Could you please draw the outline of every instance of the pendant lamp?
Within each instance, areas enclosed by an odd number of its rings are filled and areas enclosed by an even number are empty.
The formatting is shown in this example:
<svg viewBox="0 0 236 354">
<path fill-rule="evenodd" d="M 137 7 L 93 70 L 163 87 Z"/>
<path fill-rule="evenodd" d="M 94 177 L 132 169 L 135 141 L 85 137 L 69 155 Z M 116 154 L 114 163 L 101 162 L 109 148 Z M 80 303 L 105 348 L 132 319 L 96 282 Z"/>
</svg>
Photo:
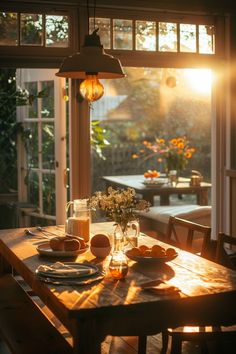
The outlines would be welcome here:
<svg viewBox="0 0 236 354">
<path fill-rule="evenodd" d="M 112 56 L 105 53 L 98 34 L 97 33 L 99 29 L 97 27 L 91 35 L 86 35 L 83 47 L 82 47 L 80 52 L 74 54 L 64 59 L 56 76 L 75 79 L 84 79 L 80 85 L 80 93 L 86 101 L 92 102 L 97 100 L 102 97 L 104 90 L 103 86 L 99 81 L 99 79 L 110 79 L 121 78 L 125 76 L 120 61 Z"/>
</svg>

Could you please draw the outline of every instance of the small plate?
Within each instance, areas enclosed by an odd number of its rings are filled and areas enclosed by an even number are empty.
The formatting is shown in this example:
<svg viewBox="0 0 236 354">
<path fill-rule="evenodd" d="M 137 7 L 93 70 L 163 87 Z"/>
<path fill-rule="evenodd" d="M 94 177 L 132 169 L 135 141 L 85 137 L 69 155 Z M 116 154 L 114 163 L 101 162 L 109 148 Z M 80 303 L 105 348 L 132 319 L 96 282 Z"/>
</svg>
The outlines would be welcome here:
<svg viewBox="0 0 236 354">
<path fill-rule="evenodd" d="M 126 256 L 130 259 L 137 262 L 142 263 L 164 263 L 169 262 L 176 258 L 178 255 L 178 253 L 175 254 L 171 256 L 167 256 L 159 258 L 157 257 L 149 257 L 137 256 L 133 256 L 129 254 L 129 251 L 126 251 Z"/>
<path fill-rule="evenodd" d="M 146 186 L 151 187 L 160 187 L 166 184 L 167 184 L 168 181 L 167 178 L 159 178 L 155 180 L 148 180 L 148 179 L 143 181 L 142 183 Z"/>
<path fill-rule="evenodd" d="M 87 244 L 85 248 L 73 251 L 55 251 L 51 249 L 49 242 L 45 242 L 37 246 L 37 250 L 40 255 L 42 255 L 52 257 L 71 257 L 76 256 L 83 253 L 89 249 L 89 247 Z"/>
<path fill-rule="evenodd" d="M 72 278 L 85 278 L 93 276 L 96 274 L 98 274 L 99 270 L 97 266 L 92 264 L 88 264 L 72 262 L 68 262 L 64 263 L 64 264 L 71 267 L 71 271 L 67 271 L 67 269 L 63 269 L 62 272 L 58 272 L 57 268 L 54 271 L 54 269 L 47 271 L 36 270 L 36 274 L 40 276 L 54 278 L 59 278 L 63 279 Z M 84 273 L 82 272 L 85 271 Z"/>
</svg>

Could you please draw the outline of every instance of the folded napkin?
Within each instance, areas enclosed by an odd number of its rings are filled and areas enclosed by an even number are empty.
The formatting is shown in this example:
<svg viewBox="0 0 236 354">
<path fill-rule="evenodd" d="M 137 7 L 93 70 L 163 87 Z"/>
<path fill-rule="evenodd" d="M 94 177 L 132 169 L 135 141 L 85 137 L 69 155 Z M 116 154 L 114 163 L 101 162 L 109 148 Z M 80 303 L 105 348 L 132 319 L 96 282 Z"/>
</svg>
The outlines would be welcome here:
<svg viewBox="0 0 236 354">
<path fill-rule="evenodd" d="M 93 267 L 91 267 L 84 265 L 76 263 L 72 264 L 65 264 L 61 262 L 57 262 L 53 264 L 49 266 L 50 265 L 41 265 L 37 268 L 36 273 L 44 274 L 48 276 L 49 275 L 56 276 L 54 275 L 61 276 L 68 276 L 77 275 L 75 276 L 82 275 L 87 275 L 94 274 L 95 270 Z"/>
<path fill-rule="evenodd" d="M 143 290 L 151 291 L 152 292 L 159 295 L 167 295 L 178 294 L 180 291 L 181 290 L 177 287 L 170 285 L 159 279 L 156 280 L 147 282 L 140 285 Z"/>
</svg>

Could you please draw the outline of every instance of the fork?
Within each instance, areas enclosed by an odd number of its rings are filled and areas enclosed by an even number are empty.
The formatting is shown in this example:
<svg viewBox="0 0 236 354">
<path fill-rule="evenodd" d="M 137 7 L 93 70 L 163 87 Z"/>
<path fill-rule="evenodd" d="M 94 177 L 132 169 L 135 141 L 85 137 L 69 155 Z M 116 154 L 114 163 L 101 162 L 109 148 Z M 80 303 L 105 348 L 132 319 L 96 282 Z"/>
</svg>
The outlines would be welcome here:
<svg viewBox="0 0 236 354">
<path fill-rule="evenodd" d="M 55 232 L 48 231 L 44 228 L 40 226 L 38 226 L 35 228 L 46 236 L 49 237 L 48 235 L 57 236 L 65 236 L 65 233 L 61 234 L 53 233 Z"/>
</svg>

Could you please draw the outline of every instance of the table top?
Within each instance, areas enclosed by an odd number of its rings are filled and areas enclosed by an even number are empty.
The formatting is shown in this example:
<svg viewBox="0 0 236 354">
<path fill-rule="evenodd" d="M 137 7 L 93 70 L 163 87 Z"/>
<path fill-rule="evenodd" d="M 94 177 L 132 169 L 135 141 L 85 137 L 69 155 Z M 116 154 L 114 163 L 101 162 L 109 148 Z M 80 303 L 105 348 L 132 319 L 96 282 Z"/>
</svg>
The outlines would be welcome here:
<svg viewBox="0 0 236 354">
<path fill-rule="evenodd" d="M 173 186 L 167 183 L 162 185 L 147 185 L 143 183 L 146 180 L 143 175 L 123 175 L 121 176 L 103 176 L 102 179 L 107 182 L 106 183 L 110 182 L 113 186 L 115 184 L 121 187 L 130 187 L 136 189 L 136 191 L 141 191 L 139 192 L 147 191 L 166 192 L 173 192 L 173 190 L 175 190 L 182 191 L 192 189 L 190 190 L 195 190 L 208 189 L 211 187 L 211 183 L 203 182 L 202 181 L 200 186 L 190 186 L 190 178 L 179 177 L 179 181 L 176 186 Z"/>
<path fill-rule="evenodd" d="M 126 278 L 120 281 L 113 280 L 108 271 L 103 280 L 97 283 L 82 286 L 56 285 L 44 283 L 35 277 L 35 270 L 41 264 L 51 264 L 55 259 L 39 256 L 36 247 L 40 242 L 45 241 L 39 237 L 26 236 L 23 229 L 0 230 L 0 253 L 18 272 L 64 324 L 74 333 L 74 321 L 76 321 L 80 330 L 86 321 L 93 321 L 96 335 L 102 338 L 107 334 L 116 335 L 135 335 L 146 332 L 158 333 L 163 328 L 172 327 L 183 324 L 202 323 L 229 324 L 236 323 L 236 272 L 210 261 L 185 251 L 176 248 L 178 255 L 173 261 L 163 264 L 142 264 L 129 260 L 129 270 Z M 146 281 L 160 279 L 179 288 L 180 292 L 174 295 L 159 295 L 140 288 L 140 284 Z M 88 251 L 76 257 L 77 262 L 91 262 L 97 264 L 107 270 L 109 257 L 102 260 L 96 258 Z M 112 223 L 100 223 L 91 225 L 92 234 L 103 232 L 111 233 L 114 227 Z M 151 246 L 159 243 L 167 249 L 168 245 L 142 234 L 139 239 L 139 244 L 145 244 Z M 56 233 L 62 234 L 64 229 L 60 226 L 47 228 Z M 34 228 L 32 230 L 37 233 Z"/>
</svg>

